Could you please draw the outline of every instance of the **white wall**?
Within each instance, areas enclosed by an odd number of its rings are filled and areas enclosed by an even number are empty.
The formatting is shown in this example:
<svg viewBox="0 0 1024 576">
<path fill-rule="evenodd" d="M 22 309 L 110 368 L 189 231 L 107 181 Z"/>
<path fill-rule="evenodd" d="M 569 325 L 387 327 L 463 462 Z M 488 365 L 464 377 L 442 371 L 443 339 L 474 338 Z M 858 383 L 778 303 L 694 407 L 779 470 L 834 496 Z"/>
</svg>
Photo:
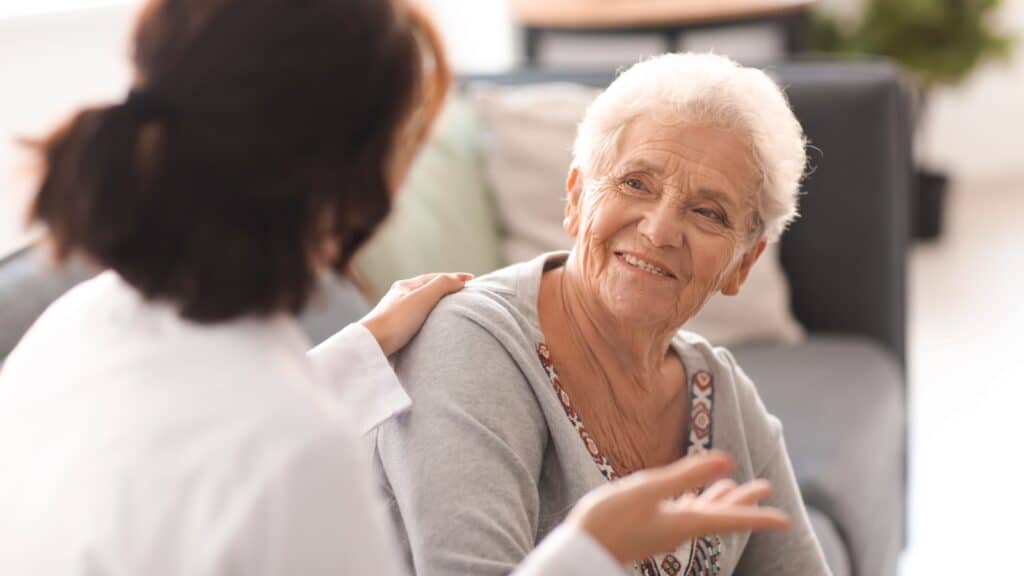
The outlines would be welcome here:
<svg viewBox="0 0 1024 576">
<path fill-rule="evenodd" d="M 33 0 L 31 8 L 46 8 L 44 13 L 25 15 L 30 3 L 19 0 L 7 0 L 0 8 L 0 147 L 0 255 L 24 235 L 24 208 L 34 180 L 27 156 L 14 139 L 21 137 L 39 137 L 44 135 L 72 109 L 81 105 L 121 97 L 129 83 L 128 40 L 137 5 L 135 1 L 107 2 L 103 3 L 84 1 L 85 6 L 74 4 L 84 0 Z"/>
<path fill-rule="evenodd" d="M 1024 181 L 1024 0 L 1007 0 L 998 23 L 1017 38 L 1012 58 L 1006 63 L 991 63 L 981 67 L 967 83 L 959 87 L 942 89 L 937 92 L 919 144 L 921 156 L 934 164 L 950 167 L 955 176 L 970 181 Z"/>
</svg>

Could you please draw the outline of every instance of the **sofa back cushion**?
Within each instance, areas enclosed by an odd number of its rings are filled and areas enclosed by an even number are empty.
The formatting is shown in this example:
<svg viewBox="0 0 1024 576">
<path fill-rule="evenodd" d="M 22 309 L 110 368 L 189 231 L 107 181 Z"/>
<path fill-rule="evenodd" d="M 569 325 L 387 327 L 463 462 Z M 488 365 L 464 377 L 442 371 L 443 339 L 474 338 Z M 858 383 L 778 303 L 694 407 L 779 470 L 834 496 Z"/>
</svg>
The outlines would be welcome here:
<svg viewBox="0 0 1024 576">
<path fill-rule="evenodd" d="M 455 96 L 448 103 L 429 142 L 419 154 L 396 200 L 393 213 L 353 262 L 371 301 L 381 296 L 395 280 L 430 272 L 466 272 L 481 274 L 501 267 L 503 262 L 499 250 L 498 227 L 484 177 L 481 157 L 480 129 L 475 111 L 462 97 Z"/>
<path fill-rule="evenodd" d="M 501 251 L 505 262 L 512 263 L 528 260 L 543 252 L 570 247 L 570 239 L 562 228 L 565 200 L 565 183 L 572 157 L 571 148 L 576 129 L 584 111 L 598 92 L 592 88 L 567 83 L 547 83 L 524 87 L 473 86 L 471 93 L 472 100 L 482 119 L 485 172 L 489 186 L 493 193 L 501 228 Z"/>
</svg>

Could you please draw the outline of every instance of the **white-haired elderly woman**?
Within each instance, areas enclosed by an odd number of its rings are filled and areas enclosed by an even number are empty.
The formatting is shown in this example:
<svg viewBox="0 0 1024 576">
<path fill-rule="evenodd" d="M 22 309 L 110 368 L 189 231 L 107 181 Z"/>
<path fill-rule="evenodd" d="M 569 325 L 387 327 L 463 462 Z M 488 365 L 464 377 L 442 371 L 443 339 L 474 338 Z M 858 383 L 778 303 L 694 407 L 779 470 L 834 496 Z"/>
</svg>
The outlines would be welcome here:
<svg viewBox="0 0 1024 576">
<path fill-rule="evenodd" d="M 399 355 L 396 366 L 413 399 L 413 411 L 379 427 L 373 444 L 392 512 L 415 572 L 422 576 L 506 574 L 514 568 L 590 488 L 712 447 L 729 453 L 736 462 L 729 479 L 706 488 L 699 498 L 744 500 L 746 490 L 732 490 L 739 482 L 770 483 L 775 492 L 764 502 L 789 514 L 790 530 L 705 536 L 625 569 L 642 575 L 828 574 L 823 554 L 807 520 L 778 421 L 765 410 L 755 387 L 727 351 L 681 329 L 714 293 L 736 294 L 768 242 L 775 241 L 793 218 L 805 160 L 805 139 L 781 89 L 763 73 L 715 55 L 671 54 L 643 61 L 624 72 L 593 102 L 579 128 L 568 178 L 564 228 L 575 240 L 572 251 L 545 254 L 480 278 L 439 305 L 412 344 Z"/>
</svg>

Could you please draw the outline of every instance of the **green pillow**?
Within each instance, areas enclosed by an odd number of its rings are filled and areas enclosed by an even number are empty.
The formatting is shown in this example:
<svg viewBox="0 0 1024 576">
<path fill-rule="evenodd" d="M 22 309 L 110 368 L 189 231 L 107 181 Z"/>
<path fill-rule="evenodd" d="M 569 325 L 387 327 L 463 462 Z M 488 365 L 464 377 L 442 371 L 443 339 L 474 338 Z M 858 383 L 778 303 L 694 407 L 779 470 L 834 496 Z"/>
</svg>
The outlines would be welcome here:
<svg viewBox="0 0 1024 576">
<path fill-rule="evenodd" d="M 482 274 L 502 267 L 497 221 L 482 167 L 481 127 L 473 107 L 459 95 L 450 99 L 438 122 L 433 136 L 417 157 L 389 218 L 356 258 L 354 264 L 355 272 L 366 288 L 375 293 L 368 296 L 378 298 L 397 280 L 430 272 L 467 272 Z"/>
</svg>

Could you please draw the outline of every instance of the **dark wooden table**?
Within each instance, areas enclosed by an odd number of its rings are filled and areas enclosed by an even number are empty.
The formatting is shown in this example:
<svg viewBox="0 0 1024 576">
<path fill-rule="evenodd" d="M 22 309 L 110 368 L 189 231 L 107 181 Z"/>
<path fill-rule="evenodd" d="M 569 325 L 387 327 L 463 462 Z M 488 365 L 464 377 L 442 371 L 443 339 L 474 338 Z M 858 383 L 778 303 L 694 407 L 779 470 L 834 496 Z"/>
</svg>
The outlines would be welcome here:
<svg viewBox="0 0 1024 576">
<path fill-rule="evenodd" d="M 792 55 L 806 50 L 811 10 L 817 0 L 512 0 L 511 5 L 514 17 L 525 33 L 524 45 L 526 65 L 537 66 L 541 38 L 547 34 L 572 34 L 659 35 L 664 39 L 665 51 L 675 51 L 682 36 L 687 32 L 750 24 L 770 24 L 778 26 L 784 35 L 786 53 Z"/>
</svg>

